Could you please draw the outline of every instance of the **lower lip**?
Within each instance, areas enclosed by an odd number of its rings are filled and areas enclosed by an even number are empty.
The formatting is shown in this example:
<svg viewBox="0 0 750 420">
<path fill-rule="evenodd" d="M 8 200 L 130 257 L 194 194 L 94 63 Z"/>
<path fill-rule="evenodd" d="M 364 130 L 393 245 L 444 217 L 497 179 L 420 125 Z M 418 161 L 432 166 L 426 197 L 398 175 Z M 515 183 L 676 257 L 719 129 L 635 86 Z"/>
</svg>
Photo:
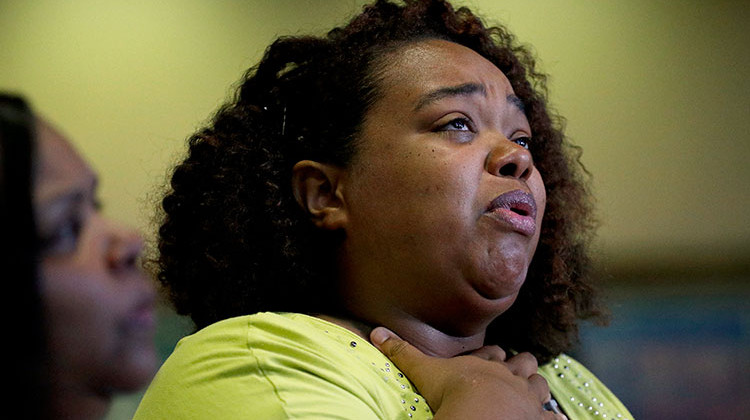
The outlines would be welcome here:
<svg viewBox="0 0 750 420">
<path fill-rule="evenodd" d="M 156 325 L 156 318 L 154 309 L 151 307 L 150 307 L 137 310 L 128 317 L 126 322 L 129 330 L 133 332 L 138 332 L 148 334 L 152 333 L 155 329 Z"/>
<path fill-rule="evenodd" d="M 501 208 L 497 208 L 487 213 L 489 216 L 511 227 L 515 231 L 527 236 L 532 236 L 536 230 L 536 221 L 531 217 L 518 214 L 508 209 Z"/>
</svg>

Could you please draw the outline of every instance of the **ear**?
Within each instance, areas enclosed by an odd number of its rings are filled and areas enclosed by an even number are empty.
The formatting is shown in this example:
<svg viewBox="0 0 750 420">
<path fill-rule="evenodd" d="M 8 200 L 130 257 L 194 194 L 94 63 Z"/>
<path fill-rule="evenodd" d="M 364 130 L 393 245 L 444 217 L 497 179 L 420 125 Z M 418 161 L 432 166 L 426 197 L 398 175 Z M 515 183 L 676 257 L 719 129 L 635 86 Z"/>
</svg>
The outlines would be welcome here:
<svg viewBox="0 0 750 420">
<path fill-rule="evenodd" d="M 344 172 L 342 168 L 336 166 L 308 160 L 303 160 L 295 164 L 292 173 L 292 189 L 296 200 L 317 227 L 329 230 L 335 230 L 344 228 L 347 221 L 347 215 L 341 182 Z"/>
</svg>

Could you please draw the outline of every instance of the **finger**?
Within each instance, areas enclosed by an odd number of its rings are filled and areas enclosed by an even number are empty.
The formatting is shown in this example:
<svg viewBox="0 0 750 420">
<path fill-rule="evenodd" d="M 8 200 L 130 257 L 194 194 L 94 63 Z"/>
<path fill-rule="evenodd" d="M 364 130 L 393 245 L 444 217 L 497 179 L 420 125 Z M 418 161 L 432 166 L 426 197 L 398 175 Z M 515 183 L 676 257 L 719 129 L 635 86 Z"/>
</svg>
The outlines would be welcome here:
<svg viewBox="0 0 750 420">
<path fill-rule="evenodd" d="M 560 413 L 553 413 L 548 411 L 544 411 L 542 415 L 542 419 L 547 420 L 568 420 L 568 419 L 564 414 Z"/>
<path fill-rule="evenodd" d="M 540 403 L 546 403 L 551 399 L 551 395 L 549 387 L 547 381 L 541 375 L 537 374 L 532 374 L 528 379 L 530 388 L 539 399 Z"/>
<path fill-rule="evenodd" d="M 497 362 L 504 362 L 506 359 L 506 354 L 504 350 L 498 346 L 494 345 L 490 346 L 484 346 L 467 354 L 479 357 L 485 360 Z"/>
<path fill-rule="evenodd" d="M 536 358 L 528 352 L 520 353 L 506 360 L 508 367 L 511 371 L 515 375 L 525 378 L 537 373 L 538 365 Z"/>
<path fill-rule="evenodd" d="M 543 405 L 543 409 L 548 412 L 552 412 L 552 413 L 556 414 L 555 419 L 563 419 L 567 420 L 567 418 L 561 410 L 557 403 L 554 399 L 550 397 L 550 399 L 546 401 Z"/>
<path fill-rule="evenodd" d="M 543 416 L 544 419 L 559 420 L 568 420 L 567 416 L 561 412 L 557 413 L 554 413 L 550 411 L 544 411 Z"/>
</svg>

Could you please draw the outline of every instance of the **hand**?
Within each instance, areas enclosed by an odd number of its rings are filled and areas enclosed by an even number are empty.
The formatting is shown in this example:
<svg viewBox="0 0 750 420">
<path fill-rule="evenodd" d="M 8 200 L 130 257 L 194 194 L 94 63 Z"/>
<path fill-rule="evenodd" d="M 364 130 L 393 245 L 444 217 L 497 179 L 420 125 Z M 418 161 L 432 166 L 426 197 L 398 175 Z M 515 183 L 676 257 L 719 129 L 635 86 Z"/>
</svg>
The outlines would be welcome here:
<svg viewBox="0 0 750 420">
<path fill-rule="evenodd" d="M 537 373 L 537 361 L 530 353 L 522 353 L 506 360 L 505 352 L 497 346 L 485 346 L 469 354 L 446 359 L 426 355 L 391 331 L 379 326 L 373 330 L 370 336 L 372 343 L 386 355 L 414 384 L 433 410 L 436 419 L 470 418 L 475 419 L 568 419 L 563 415 L 543 410 L 542 405 L 551 398 L 546 380 Z"/>
</svg>

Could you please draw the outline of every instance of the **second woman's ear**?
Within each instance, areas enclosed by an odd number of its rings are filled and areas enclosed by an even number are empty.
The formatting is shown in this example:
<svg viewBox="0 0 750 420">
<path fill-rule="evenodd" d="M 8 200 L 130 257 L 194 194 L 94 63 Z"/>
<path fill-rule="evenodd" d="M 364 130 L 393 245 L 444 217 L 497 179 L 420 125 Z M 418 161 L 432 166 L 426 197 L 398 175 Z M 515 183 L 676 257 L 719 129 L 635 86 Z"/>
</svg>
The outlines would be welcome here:
<svg viewBox="0 0 750 420">
<path fill-rule="evenodd" d="M 312 222 L 318 227 L 329 230 L 337 230 L 345 227 L 347 220 L 347 216 L 343 192 L 343 185 L 341 181 L 345 170 L 333 165 L 308 160 L 304 160 L 294 164 L 292 176 L 292 188 L 296 201 L 309 216 Z"/>
</svg>

